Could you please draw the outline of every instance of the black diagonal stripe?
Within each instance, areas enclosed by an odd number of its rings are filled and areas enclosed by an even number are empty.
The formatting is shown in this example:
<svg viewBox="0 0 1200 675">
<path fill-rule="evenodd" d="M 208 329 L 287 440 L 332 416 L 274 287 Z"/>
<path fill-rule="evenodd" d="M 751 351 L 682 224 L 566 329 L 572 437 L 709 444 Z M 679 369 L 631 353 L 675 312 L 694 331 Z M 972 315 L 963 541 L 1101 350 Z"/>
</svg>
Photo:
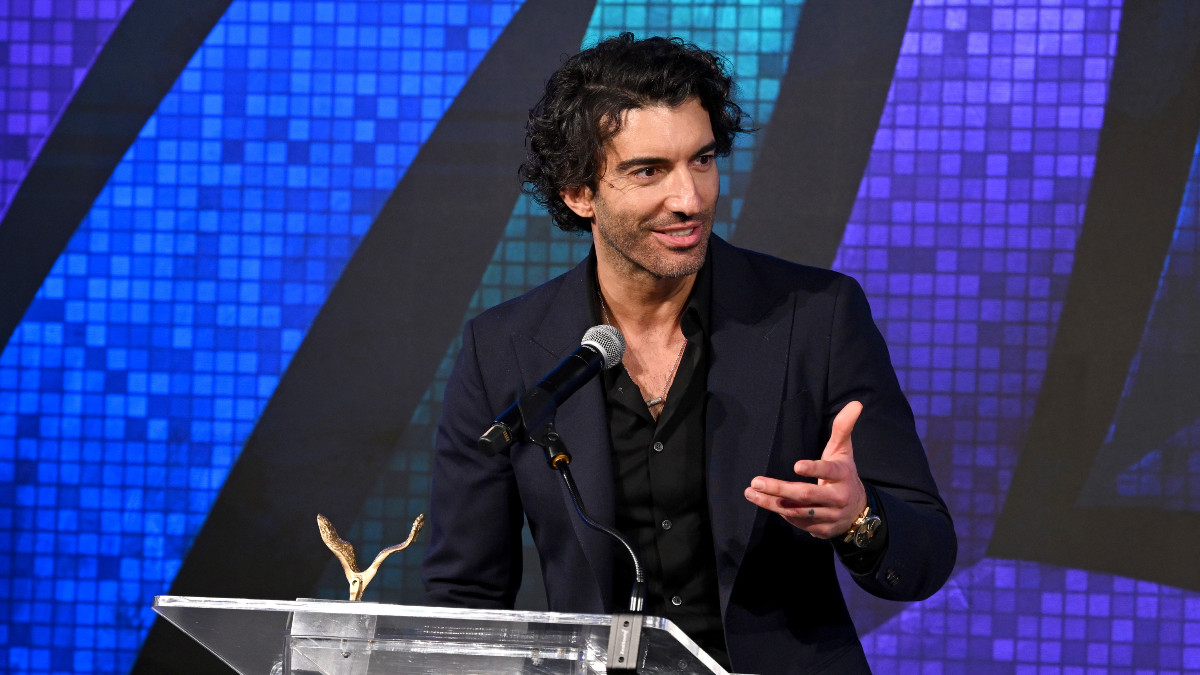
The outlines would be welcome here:
<svg viewBox="0 0 1200 675">
<path fill-rule="evenodd" d="M 737 244 L 801 263 L 827 267 L 833 262 L 859 189 L 891 83 L 912 4 L 910 0 L 865 3 L 840 0 L 810 0 L 805 3 L 796 31 L 788 67 L 751 179 L 733 238 Z"/>
<path fill-rule="evenodd" d="M 133 3 L 120 21 L 42 147 L 0 222 L 0 346 L 6 345 L 43 282 L 120 161 L 200 45 L 227 8 L 232 0 L 166 0 Z"/>
<path fill-rule="evenodd" d="M 858 192 L 890 88 L 912 5 L 911 0 L 866 3 L 837 0 L 806 1 L 794 36 L 793 49 L 777 102 L 754 169 L 733 239 L 740 245 L 804 264 L 828 267 L 834 260 Z M 900 612 L 902 606 L 860 594 L 849 595 L 859 632 L 868 632 Z"/>
<path fill-rule="evenodd" d="M 1054 344 L 1028 436 L 989 549 L 989 554 L 1109 572 L 1200 591 L 1200 539 L 1190 535 L 1200 528 L 1200 514 L 1158 509 L 1081 505 L 1080 494 L 1105 441 L 1153 303 L 1177 222 L 1200 125 L 1200 4 L 1179 0 L 1125 4 L 1111 86 L 1084 223 Z"/>
<path fill-rule="evenodd" d="M 336 524 L 353 523 L 454 337 L 510 216 L 521 189 L 515 171 L 523 157 L 524 123 L 550 72 L 579 47 L 594 8 L 593 2 L 526 1 L 470 78 L 412 164 L 348 264 L 289 367 L 240 456 L 171 588 L 171 594 L 292 599 L 312 593 L 332 556 L 318 539 L 315 516 L 320 511 Z M 136 672 L 216 673 L 217 663 L 161 619 L 152 628 L 135 667 Z"/>
</svg>

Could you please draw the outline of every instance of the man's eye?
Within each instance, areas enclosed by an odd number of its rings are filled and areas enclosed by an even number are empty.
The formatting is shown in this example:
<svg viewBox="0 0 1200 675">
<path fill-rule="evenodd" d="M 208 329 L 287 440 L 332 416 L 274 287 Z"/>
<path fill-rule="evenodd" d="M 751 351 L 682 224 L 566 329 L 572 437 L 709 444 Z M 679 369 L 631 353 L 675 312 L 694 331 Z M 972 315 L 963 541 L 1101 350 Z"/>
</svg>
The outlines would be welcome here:
<svg viewBox="0 0 1200 675">
<path fill-rule="evenodd" d="M 648 178 L 656 176 L 659 170 L 655 167 L 645 167 L 638 170 L 634 173 L 635 176 Z"/>
<path fill-rule="evenodd" d="M 715 154 L 705 154 L 696 158 L 696 163 L 702 166 L 707 166 L 715 161 Z"/>
</svg>

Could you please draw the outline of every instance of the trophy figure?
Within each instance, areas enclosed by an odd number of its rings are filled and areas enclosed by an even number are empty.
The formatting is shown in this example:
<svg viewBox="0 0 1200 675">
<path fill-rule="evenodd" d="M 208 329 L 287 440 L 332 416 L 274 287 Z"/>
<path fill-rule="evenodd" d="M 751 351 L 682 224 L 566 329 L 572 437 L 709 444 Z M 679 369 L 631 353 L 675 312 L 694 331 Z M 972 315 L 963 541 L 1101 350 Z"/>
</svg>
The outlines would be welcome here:
<svg viewBox="0 0 1200 675">
<path fill-rule="evenodd" d="M 367 570 L 359 571 L 353 546 L 341 538 L 329 520 L 319 513 L 317 519 L 321 537 L 325 543 L 340 561 L 348 581 L 351 601 L 360 601 L 365 589 L 376 574 L 383 560 L 392 553 L 405 549 L 415 541 L 424 523 L 424 514 L 418 515 L 413 524 L 407 540 L 402 543 L 386 548 L 379 552 Z"/>
</svg>

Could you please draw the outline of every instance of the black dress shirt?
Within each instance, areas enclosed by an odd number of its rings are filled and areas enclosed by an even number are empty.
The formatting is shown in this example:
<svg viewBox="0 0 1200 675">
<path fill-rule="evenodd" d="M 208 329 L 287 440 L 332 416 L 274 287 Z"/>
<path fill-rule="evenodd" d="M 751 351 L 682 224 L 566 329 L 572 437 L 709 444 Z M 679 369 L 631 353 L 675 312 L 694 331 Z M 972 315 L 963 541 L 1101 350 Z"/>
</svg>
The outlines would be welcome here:
<svg viewBox="0 0 1200 675">
<path fill-rule="evenodd" d="M 700 271 L 681 318 L 682 331 L 687 341 L 657 422 L 644 401 L 661 395 L 662 391 L 642 392 L 622 366 L 604 372 L 603 379 L 610 436 L 614 453 L 616 527 L 632 542 L 642 561 L 647 580 L 646 614 L 669 618 L 725 668 L 729 668 L 722 625 L 706 487 L 705 408 L 707 393 L 707 341 L 711 285 L 707 265 Z M 625 608 L 634 576 L 631 564 L 621 550 L 615 568 L 613 607 Z M 600 321 L 599 295 L 595 293 L 595 317 Z"/>
</svg>

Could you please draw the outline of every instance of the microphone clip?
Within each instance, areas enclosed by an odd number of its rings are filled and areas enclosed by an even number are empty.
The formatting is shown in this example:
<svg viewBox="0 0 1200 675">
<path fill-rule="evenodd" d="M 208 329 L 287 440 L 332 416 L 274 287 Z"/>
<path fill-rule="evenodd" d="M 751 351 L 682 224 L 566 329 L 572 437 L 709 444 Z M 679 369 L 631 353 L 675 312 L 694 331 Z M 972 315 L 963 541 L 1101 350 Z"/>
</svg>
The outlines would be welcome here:
<svg viewBox="0 0 1200 675">
<path fill-rule="evenodd" d="M 555 429 L 554 422 L 557 409 L 557 403 L 552 395 L 539 387 L 535 387 L 520 398 L 518 404 L 523 426 L 527 431 L 528 439 L 545 450 L 549 466 L 556 470 L 562 470 L 570 463 L 571 458 L 562 438 Z"/>
</svg>

